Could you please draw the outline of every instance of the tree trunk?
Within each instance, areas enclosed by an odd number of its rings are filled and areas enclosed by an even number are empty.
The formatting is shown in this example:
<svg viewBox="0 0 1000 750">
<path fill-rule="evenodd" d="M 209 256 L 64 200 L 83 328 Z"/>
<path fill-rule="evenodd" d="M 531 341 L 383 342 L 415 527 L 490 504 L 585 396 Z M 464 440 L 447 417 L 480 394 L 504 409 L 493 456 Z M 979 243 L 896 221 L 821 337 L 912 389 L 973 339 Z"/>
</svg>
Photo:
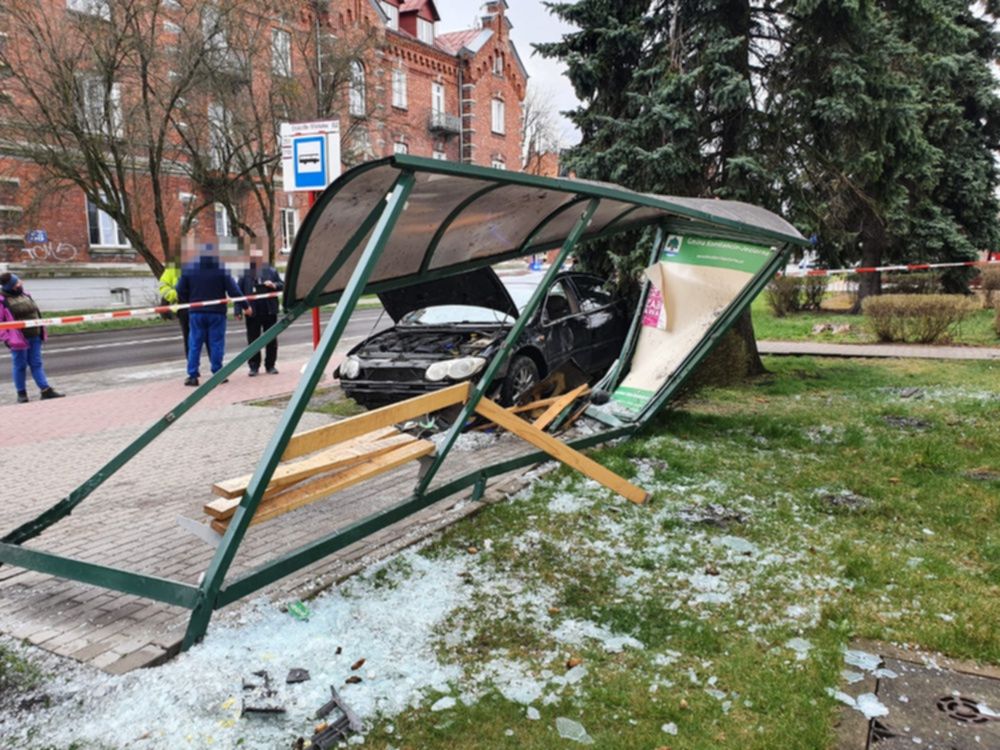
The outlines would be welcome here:
<svg viewBox="0 0 1000 750">
<path fill-rule="evenodd" d="M 735 323 L 732 329 L 741 339 L 745 348 L 744 361 L 741 366 L 746 377 L 751 377 L 763 374 L 767 372 L 761 359 L 754 332 L 750 307 L 748 306 L 744 312 Z"/>
<path fill-rule="evenodd" d="M 881 265 L 886 237 L 883 225 L 875 218 L 869 217 L 859 237 L 861 245 L 861 267 L 875 267 Z M 878 296 L 881 292 L 881 273 L 864 273 L 859 275 L 859 281 L 858 292 L 851 310 L 851 314 L 859 314 L 862 309 L 863 300 L 870 296 Z"/>
</svg>

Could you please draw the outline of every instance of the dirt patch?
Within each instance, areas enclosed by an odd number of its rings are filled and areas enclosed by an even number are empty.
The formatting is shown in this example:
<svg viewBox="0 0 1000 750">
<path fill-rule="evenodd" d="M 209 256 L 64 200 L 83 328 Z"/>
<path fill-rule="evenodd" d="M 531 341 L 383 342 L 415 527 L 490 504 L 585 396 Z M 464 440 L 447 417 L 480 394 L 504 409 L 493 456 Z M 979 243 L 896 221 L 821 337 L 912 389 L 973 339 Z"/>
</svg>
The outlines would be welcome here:
<svg viewBox="0 0 1000 750">
<path fill-rule="evenodd" d="M 883 416 L 883 421 L 890 427 L 902 430 L 925 431 L 932 428 L 932 424 L 924 420 L 910 417 L 891 415 Z"/>
</svg>

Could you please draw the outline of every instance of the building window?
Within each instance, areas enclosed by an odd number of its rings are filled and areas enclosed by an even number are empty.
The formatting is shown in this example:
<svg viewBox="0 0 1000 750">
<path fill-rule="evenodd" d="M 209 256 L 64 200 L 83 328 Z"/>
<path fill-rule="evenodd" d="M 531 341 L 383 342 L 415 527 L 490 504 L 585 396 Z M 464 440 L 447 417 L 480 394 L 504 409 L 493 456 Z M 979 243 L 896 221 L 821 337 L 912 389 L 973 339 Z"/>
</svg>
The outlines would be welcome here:
<svg viewBox="0 0 1000 750">
<path fill-rule="evenodd" d="M 208 105 L 209 139 L 210 166 L 215 169 L 222 169 L 228 162 L 229 146 L 229 133 L 228 123 L 229 117 L 225 107 L 219 103 L 213 102 Z"/>
<path fill-rule="evenodd" d="M 386 0 L 382 0 L 381 3 L 382 8 L 388 17 L 387 27 L 390 29 L 399 31 L 399 10 L 397 6 Z"/>
<path fill-rule="evenodd" d="M 447 156 L 445 151 L 435 148 L 432 153 L 433 159 L 438 160 L 447 160 Z"/>
<path fill-rule="evenodd" d="M 112 305 L 127 307 L 131 305 L 131 299 L 130 290 L 125 287 L 117 287 L 109 289 L 112 299 Z"/>
<path fill-rule="evenodd" d="M 502 156 L 493 156 L 491 163 L 491 167 L 495 169 L 504 170 L 506 169 L 506 165 L 504 160 Z"/>
<path fill-rule="evenodd" d="M 106 19 L 110 19 L 110 8 L 108 0 L 66 0 L 66 7 L 70 10 L 89 15 L 97 16 Z"/>
<path fill-rule="evenodd" d="M 224 27 L 222 13 L 218 7 L 208 4 L 203 7 L 201 13 L 201 23 L 202 33 L 206 46 L 212 51 L 218 53 L 228 53 L 229 46 Z"/>
<path fill-rule="evenodd" d="M 417 36 L 420 41 L 430 45 L 434 44 L 434 39 L 435 35 L 434 28 L 434 23 L 425 19 L 419 18 L 417 20 Z"/>
<path fill-rule="evenodd" d="M 431 83 L 431 105 L 432 113 L 439 115 L 444 113 L 445 109 L 445 98 L 444 85 L 440 83 Z"/>
<path fill-rule="evenodd" d="M 504 56 L 502 52 L 497 52 L 493 62 L 493 73 L 498 76 L 503 77 L 504 73 Z"/>
<path fill-rule="evenodd" d="M 215 230 L 217 237 L 220 241 L 220 248 L 224 238 L 227 239 L 233 236 L 230 216 L 224 204 L 218 203 L 214 203 L 214 220 Z"/>
<path fill-rule="evenodd" d="M 349 113 L 354 116 L 364 116 L 366 113 L 366 104 L 365 73 L 364 68 L 360 61 L 354 60 L 350 62 L 349 103 Z"/>
<path fill-rule="evenodd" d="M 393 146 L 393 154 L 408 154 L 408 145 L 404 142 L 395 142 Z"/>
<path fill-rule="evenodd" d="M 272 70 L 275 75 L 283 77 L 291 77 L 292 71 L 291 35 L 288 31 L 277 29 L 272 30 Z"/>
<path fill-rule="evenodd" d="M 280 217 L 281 225 L 282 252 L 290 252 L 298 229 L 298 211 L 293 208 L 282 208 Z"/>
<path fill-rule="evenodd" d="M 495 98 L 492 100 L 491 117 L 491 131 L 500 135 L 505 133 L 505 104 L 503 100 Z"/>
<path fill-rule="evenodd" d="M 129 243 L 114 219 L 102 210 L 88 198 L 87 203 L 87 210 L 89 242 L 92 247 L 102 247 L 125 248 L 130 247 Z"/>
<path fill-rule="evenodd" d="M 79 79 L 81 109 L 80 120 L 85 129 L 92 133 L 102 133 L 119 139 L 122 135 L 123 120 L 121 106 L 121 85 L 113 82 L 109 88 L 104 79 L 98 76 L 84 76 Z"/>
<path fill-rule="evenodd" d="M 407 109 L 407 77 L 405 69 L 399 68 L 395 68 L 392 72 L 392 106 L 402 109 Z"/>
</svg>

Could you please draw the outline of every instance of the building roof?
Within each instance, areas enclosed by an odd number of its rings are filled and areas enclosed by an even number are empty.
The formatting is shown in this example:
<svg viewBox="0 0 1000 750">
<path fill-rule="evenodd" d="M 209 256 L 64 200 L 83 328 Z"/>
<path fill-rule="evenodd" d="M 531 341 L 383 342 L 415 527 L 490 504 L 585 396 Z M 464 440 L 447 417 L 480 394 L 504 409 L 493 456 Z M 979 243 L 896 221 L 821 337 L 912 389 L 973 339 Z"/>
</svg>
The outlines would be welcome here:
<svg viewBox="0 0 1000 750">
<path fill-rule="evenodd" d="M 457 55 L 463 50 L 467 50 L 473 54 L 477 53 L 493 34 L 491 29 L 468 29 L 463 31 L 450 32 L 436 35 L 435 42 L 438 47 L 452 55 Z"/>
<path fill-rule="evenodd" d="M 425 5 L 429 5 L 431 10 L 431 14 L 435 21 L 439 21 L 440 17 L 433 0 L 402 0 L 399 5 L 399 13 L 405 13 L 412 12 L 421 10 Z"/>
</svg>

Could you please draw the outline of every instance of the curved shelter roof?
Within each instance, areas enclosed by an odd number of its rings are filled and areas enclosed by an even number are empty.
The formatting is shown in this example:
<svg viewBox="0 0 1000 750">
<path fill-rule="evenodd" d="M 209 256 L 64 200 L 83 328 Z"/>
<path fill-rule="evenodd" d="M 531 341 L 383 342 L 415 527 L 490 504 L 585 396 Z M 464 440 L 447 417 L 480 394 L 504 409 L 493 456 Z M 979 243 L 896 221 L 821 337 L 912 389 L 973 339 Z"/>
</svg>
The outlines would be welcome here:
<svg viewBox="0 0 1000 750">
<path fill-rule="evenodd" d="M 317 302 L 336 301 L 353 273 L 371 231 L 350 251 L 351 239 L 385 198 L 403 172 L 413 172 L 416 181 L 404 209 L 371 276 L 367 291 L 404 287 L 421 280 L 441 277 L 560 246 L 569 234 L 589 199 L 600 198 L 600 204 L 582 237 L 584 241 L 650 225 L 662 225 L 668 233 L 724 238 L 775 246 L 808 243 L 792 225 L 767 210 L 741 202 L 662 196 L 634 192 L 611 184 L 579 180 L 548 178 L 403 155 L 398 155 L 360 165 L 342 175 L 322 193 L 297 235 L 289 262 L 285 298 L 286 308 L 305 299 L 324 273 L 334 264 L 340 266 L 321 292 Z"/>
</svg>

